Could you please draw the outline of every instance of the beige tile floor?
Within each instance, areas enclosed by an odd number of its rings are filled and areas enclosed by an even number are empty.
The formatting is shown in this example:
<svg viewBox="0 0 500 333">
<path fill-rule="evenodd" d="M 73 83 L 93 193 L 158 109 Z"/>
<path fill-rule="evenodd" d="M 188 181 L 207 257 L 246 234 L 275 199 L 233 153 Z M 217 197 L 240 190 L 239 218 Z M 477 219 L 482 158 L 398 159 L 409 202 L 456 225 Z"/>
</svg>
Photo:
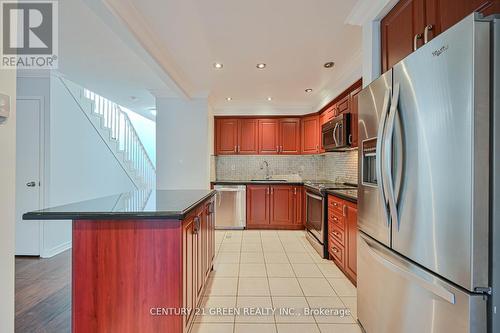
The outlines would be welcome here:
<svg viewBox="0 0 500 333">
<path fill-rule="evenodd" d="M 308 242 L 303 231 L 218 231 L 216 235 L 217 254 L 214 269 L 209 279 L 201 305 L 205 310 L 205 315 L 197 315 L 191 333 L 306 333 L 310 332 L 325 333 L 361 333 L 360 329 L 356 322 L 356 289 L 337 267 L 330 261 L 320 258 Z M 304 309 L 329 309 L 335 311 L 342 311 L 344 315 L 305 313 Z M 293 315 L 278 312 L 293 309 Z M 276 312 L 263 313 L 268 309 L 275 309 Z M 240 311 L 239 315 L 235 309 Z"/>
</svg>

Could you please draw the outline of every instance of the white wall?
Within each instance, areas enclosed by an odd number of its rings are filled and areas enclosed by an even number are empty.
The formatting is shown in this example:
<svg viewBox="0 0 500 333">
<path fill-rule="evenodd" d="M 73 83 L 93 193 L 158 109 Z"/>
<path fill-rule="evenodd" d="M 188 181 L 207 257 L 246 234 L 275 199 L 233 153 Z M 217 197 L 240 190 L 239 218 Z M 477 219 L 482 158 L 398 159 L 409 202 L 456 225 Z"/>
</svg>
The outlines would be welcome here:
<svg viewBox="0 0 500 333">
<path fill-rule="evenodd" d="M 51 207 L 128 191 L 135 189 L 133 184 L 107 147 L 61 82 L 55 75 L 48 77 L 23 77 L 19 78 L 18 86 L 19 96 L 43 96 L 46 104 L 45 132 L 46 136 L 45 174 L 41 184 L 45 184 L 44 207 Z M 49 257 L 63 251 L 71 246 L 71 221 L 44 221 L 43 226 L 43 239 L 41 251 L 41 257 Z"/>
<path fill-rule="evenodd" d="M 380 76 L 381 69 L 380 21 L 394 6 L 399 0 L 358 0 L 353 9 L 346 19 L 345 23 L 353 25 L 357 25 L 362 27 L 362 48 L 363 86 L 367 85 Z"/>
<path fill-rule="evenodd" d="M 209 141 L 209 107 L 206 99 L 185 100 L 181 99 L 157 99 L 157 127 L 156 131 L 157 135 L 156 143 L 157 149 L 157 189 L 204 189 L 209 187 Z"/>
<path fill-rule="evenodd" d="M 14 274 L 15 218 L 15 191 L 16 149 L 15 139 L 16 137 L 16 72 L 13 70 L 8 70 L 2 69 L 0 75 L 0 92 L 9 95 L 11 100 L 11 108 L 10 117 L 4 122 L 0 124 L 0 150 L 1 154 L 0 161 L 0 300 L 0 331 L 7 333 L 14 332 Z"/>
</svg>

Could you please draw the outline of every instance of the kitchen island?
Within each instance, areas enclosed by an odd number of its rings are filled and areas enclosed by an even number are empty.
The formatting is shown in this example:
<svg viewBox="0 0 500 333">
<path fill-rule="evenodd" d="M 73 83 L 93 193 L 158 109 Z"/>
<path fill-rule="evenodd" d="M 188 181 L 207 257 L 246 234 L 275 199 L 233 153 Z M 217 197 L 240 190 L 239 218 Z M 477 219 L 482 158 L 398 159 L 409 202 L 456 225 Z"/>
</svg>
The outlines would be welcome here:
<svg viewBox="0 0 500 333">
<path fill-rule="evenodd" d="M 215 254 L 215 223 L 213 215 L 215 190 L 159 190 L 155 191 L 125 193 L 107 197 L 23 214 L 25 220 L 72 220 L 72 332 L 188 332 L 194 319 L 194 310 L 199 303 L 209 274 L 212 268 Z"/>
</svg>

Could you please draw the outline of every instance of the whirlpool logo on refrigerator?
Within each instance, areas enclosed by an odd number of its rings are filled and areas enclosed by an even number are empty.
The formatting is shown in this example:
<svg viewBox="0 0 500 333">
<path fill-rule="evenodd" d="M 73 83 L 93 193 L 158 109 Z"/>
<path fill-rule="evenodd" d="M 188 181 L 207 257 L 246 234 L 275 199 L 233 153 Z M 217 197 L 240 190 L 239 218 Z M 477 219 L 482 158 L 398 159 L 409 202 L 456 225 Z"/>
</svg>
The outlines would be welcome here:
<svg viewBox="0 0 500 333">
<path fill-rule="evenodd" d="M 434 51 L 432 53 L 433 56 L 438 57 L 443 53 L 448 50 L 449 46 L 450 45 L 445 45 L 441 47 L 441 48 Z"/>
<path fill-rule="evenodd" d="M 58 3 L 55 1 L 9 1 L 5 0 L 0 2 L 2 25 L 1 61 L 0 67 L 5 68 L 36 69 L 55 69 L 58 65 Z"/>
</svg>

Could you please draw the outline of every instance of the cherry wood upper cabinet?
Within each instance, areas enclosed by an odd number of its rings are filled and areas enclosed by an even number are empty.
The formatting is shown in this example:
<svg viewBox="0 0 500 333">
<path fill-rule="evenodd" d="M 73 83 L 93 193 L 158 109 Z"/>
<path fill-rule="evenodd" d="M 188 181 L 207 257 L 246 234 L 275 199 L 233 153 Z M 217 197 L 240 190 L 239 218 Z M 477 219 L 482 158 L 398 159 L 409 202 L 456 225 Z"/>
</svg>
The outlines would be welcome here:
<svg viewBox="0 0 500 333">
<path fill-rule="evenodd" d="M 239 119 L 238 142 L 238 153 L 241 154 L 251 155 L 258 154 L 258 119 Z"/>
<path fill-rule="evenodd" d="M 279 154 L 300 154 L 300 143 L 301 133 L 300 122 L 300 118 L 288 118 L 284 119 L 279 119 Z"/>
<path fill-rule="evenodd" d="M 246 190 L 246 200 L 247 222 L 247 227 L 256 227 L 269 225 L 269 202 L 268 197 L 270 194 L 270 187 L 266 185 L 247 185 Z"/>
<path fill-rule="evenodd" d="M 294 223 L 294 210 L 295 206 L 294 187 L 286 185 L 282 186 L 276 185 L 275 187 L 274 185 L 270 187 L 271 193 L 271 202 L 270 206 L 271 208 L 270 223 L 273 225 L 289 225 Z"/>
<path fill-rule="evenodd" d="M 422 35 L 425 23 L 424 13 L 425 9 L 424 0 L 400 0 L 392 10 L 381 20 L 382 72 L 385 72 L 398 62 L 404 58 L 413 51 L 415 41 L 417 47 L 423 45 Z"/>
<path fill-rule="evenodd" d="M 350 111 L 350 95 L 348 94 L 342 98 L 337 104 L 337 109 L 336 116 L 337 116 L 344 113 L 349 113 Z"/>
<path fill-rule="evenodd" d="M 475 11 L 479 12 L 486 16 L 491 14 L 500 13 L 500 0 L 400 0 L 396 5 L 381 21 L 381 40 L 382 72 L 385 72 L 398 62 L 414 51 L 415 47 L 417 48 L 423 45 L 426 36 L 428 41 L 435 37 L 461 20 L 468 15 Z"/>
<path fill-rule="evenodd" d="M 304 117 L 302 121 L 302 154 L 312 154 L 319 153 L 320 133 L 319 118 L 318 114 L 313 116 Z"/>
<path fill-rule="evenodd" d="M 216 136 L 215 140 L 216 144 L 215 150 L 218 155 L 236 154 L 238 147 L 238 126 L 239 122 L 238 119 L 216 119 L 215 124 Z"/>
<path fill-rule="evenodd" d="M 351 138 L 350 136 L 351 147 L 358 147 L 358 95 L 362 88 L 360 85 L 358 88 L 354 90 L 350 93 L 351 97 L 350 111 L 351 113 Z"/>
<path fill-rule="evenodd" d="M 474 11 L 480 12 L 485 16 L 496 13 L 500 13 L 500 0 L 426 0 L 426 24 L 428 31 L 428 41 L 452 26 Z"/>
<path fill-rule="evenodd" d="M 259 129 L 259 148 L 258 150 L 259 154 L 279 154 L 279 119 L 258 119 Z"/>
</svg>

